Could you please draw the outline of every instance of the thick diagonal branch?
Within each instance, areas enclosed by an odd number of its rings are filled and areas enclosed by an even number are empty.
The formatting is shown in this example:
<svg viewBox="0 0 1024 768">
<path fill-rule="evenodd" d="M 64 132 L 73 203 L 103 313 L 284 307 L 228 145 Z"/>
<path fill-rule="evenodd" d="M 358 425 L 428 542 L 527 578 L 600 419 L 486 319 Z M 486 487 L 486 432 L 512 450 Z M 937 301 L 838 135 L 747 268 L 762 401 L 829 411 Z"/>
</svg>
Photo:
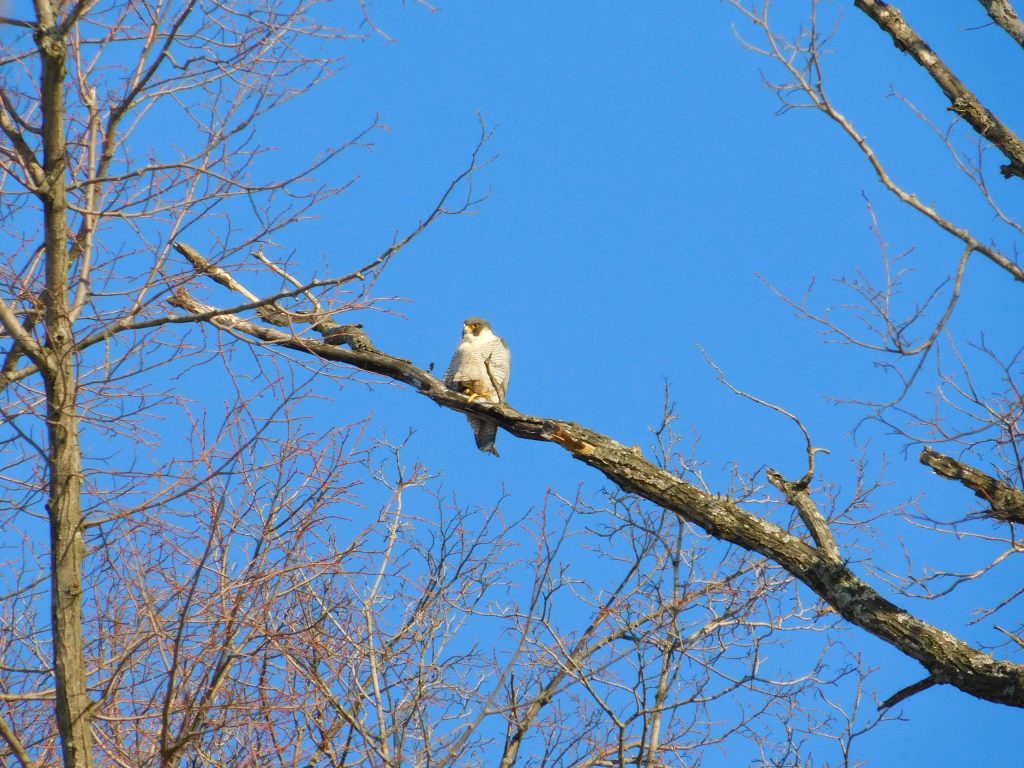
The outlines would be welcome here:
<svg viewBox="0 0 1024 768">
<path fill-rule="evenodd" d="M 1007 126 L 982 104 L 972 91 L 962 82 L 905 20 L 900 11 L 892 5 L 878 0 L 856 0 L 855 6 L 862 11 L 890 36 L 898 49 L 909 54 L 932 78 L 951 102 L 951 110 L 965 119 L 978 134 L 996 146 L 1010 162 L 1000 168 L 1003 176 L 1024 178 L 1024 142 Z"/>
<path fill-rule="evenodd" d="M 172 304 L 224 330 L 266 344 L 279 346 L 352 366 L 409 385 L 441 407 L 490 420 L 518 438 L 556 443 L 576 459 L 598 470 L 620 488 L 646 498 L 719 539 L 760 554 L 778 564 L 822 598 L 843 617 L 920 662 L 937 683 L 948 683 L 978 698 L 1024 708 L 1024 666 L 997 660 L 934 626 L 915 617 L 883 597 L 842 562 L 830 558 L 777 525 L 742 508 L 734 500 L 705 491 L 652 464 L 631 449 L 606 436 L 575 423 L 523 414 L 503 404 L 475 401 L 445 388 L 443 383 L 429 373 L 399 358 L 373 351 L 350 350 L 302 338 L 225 313 L 199 302 L 183 289 L 176 293 Z"/>
</svg>

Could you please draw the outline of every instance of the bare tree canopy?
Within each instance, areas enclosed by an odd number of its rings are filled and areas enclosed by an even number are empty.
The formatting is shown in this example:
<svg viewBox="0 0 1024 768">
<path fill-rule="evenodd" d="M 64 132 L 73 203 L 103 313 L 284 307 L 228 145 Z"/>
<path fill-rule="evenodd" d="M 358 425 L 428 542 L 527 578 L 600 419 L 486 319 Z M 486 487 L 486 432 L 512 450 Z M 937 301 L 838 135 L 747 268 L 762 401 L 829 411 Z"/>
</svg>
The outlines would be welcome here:
<svg viewBox="0 0 1024 768">
<path fill-rule="evenodd" d="M 887 754 L 870 740 L 921 726 L 941 695 L 961 721 L 993 712 L 989 728 L 1024 705 L 1024 644 L 1016 526 L 1024 522 L 1024 311 L 1017 200 L 1024 182 L 1024 112 L 1003 81 L 1024 55 L 1020 19 L 1007 1 L 929 14 L 930 4 L 733 1 L 696 10 L 667 4 L 596 18 L 560 9 L 345 5 L 298 0 L 139 2 L 39 0 L 0 11 L 0 375 L 4 493 L 0 502 L 0 762 L 22 766 L 641 766 L 729 764 L 855 766 Z M 507 396 L 480 397 L 442 380 L 464 319 L 482 314 L 511 346 L 517 377 Z M 477 453 L 464 417 L 500 428 L 502 457 Z M 1005 753 L 967 742 L 971 753 L 998 762 Z M 948 733 L 930 745 L 946 755 L 961 735 Z"/>
</svg>

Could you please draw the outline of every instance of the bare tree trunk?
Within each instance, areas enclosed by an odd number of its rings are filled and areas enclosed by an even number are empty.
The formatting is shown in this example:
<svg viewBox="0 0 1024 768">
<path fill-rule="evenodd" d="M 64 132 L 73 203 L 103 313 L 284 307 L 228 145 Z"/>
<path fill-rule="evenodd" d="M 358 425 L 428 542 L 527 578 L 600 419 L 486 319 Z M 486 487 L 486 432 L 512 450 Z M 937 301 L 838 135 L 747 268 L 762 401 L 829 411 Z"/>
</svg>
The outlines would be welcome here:
<svg viewBox="0 0 1024 768">
<path fill-rule="evenodd" d="M 82 558 L 84 553 L 82 523 L 81 494 L 82 479 L 74 345 L 69 300 L 69 271 L 64 104 L 64 82 L 66 74 L 66 46 L 62 27 L 44 0 L 37 2 L 39 25 L 36 35 L 42 62 L 41 88 L 43 117 L 44 181 L 40 192 L 44 207 L 46 266 L 45 313 L 47 344 L 44 373 L 47 404 L 49 495 L 48 507 L 51 537 L 51 580 L 53 659 L 56 688 L 56 714 L 65 768 L 90 768 L 92 764 L 89 707 L 82 639 Z"/>
</svg>

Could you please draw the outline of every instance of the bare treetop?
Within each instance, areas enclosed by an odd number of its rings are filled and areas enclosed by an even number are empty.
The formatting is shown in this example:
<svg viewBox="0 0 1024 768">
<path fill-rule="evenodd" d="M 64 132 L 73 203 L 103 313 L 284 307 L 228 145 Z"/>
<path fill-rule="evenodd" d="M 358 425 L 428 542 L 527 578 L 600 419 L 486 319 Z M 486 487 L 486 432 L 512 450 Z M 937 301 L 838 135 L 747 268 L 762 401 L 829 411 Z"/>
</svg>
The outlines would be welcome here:
<svg viewBox="0 0 1024 768">
<path fill-rule="evenodd" d="M 884 389 L 845 397 L 865 431 L 883 429 L 920 460 L 902 465 L 898 502 L 885 498 L 884 452 L 860 434 L 825 445 L 803 413 L 809 403 L 778 403 L 756 389 L 765 382 L 699 348 L 722 391 L 766 420 L 772 441 L 796 440 L 794 453 L 710 471 L 699 439 L 684 439 L 669 383 L 648 445 L 635 445 L 577 415 L 537 415 L 506 388 L 507 346 L 491 335 L 481 368 L 441 375 L 460 320 L 486 308 L 452 306 L 452 336 L 426 344 L 380 332 L 396 313 L 382 284 L 442 220 L 481 211 L 494 138 L 482 116 L 458 157 L 443 156 L 444 180 L 370 250 L 350 246 L 328 207 L 359 173 L 335 161 L 362 156 L 384 125 L 375 115 L 348 129 L 318 100 L 357 40 L 391 42 L 366 3 L 39 0 L 0 19 L 0 424 L 0 762 L 24 767 L 493 765 L 646 766 L 698 764 L 720 753 L 765 765 L 857 764 L 856 740 L 943 686 L 985 702 L 1024 708 L 1024 629 L 1017 609 L 1024 591 L 1008 575 L 1022 550 L 1016 526 L 1024 522 L 1022 350 L 1002 342 L 1019 324 L 1016 306 L 1002 308 L 1000 344 L 958 323 L 978 270 L 1019 288 L 1021 223 L 1006 200 L 1024 177 L 1024 150 L 1011 111 L 994 109 L 902 10 L 888 3 L 855 0 L 852 16 L 944 102 L 937 112 L 894 100 L 931 140 L 984 219 L 933 191 L 909 163 L 895 162 L 866 117 L 848 108 L 828 66 L 834 25 L 819 2 L 800 20 L 766 2 L 731 2 L 741 45 L 757 57 L 781 111 L 829 123 L 874 184 L 860 214 L 873 240 L 875 267 L 852 264 L 826 292 L 815 283 L 799 298 L 763 278 L 788 309 L 842 351 L 842 373 L 867 365 L 892 374 Z M 688 268 L 667 309 L 649 307 L 673 254 L 623 254 L 607 274 L 647 270 L 649 296 L 606 285 L 596 258 L 550 248 L 542 267 L 572 259 L 572 280 L 472 284 L 466 305 L 492 291 L 515 297 L 522 322 L 545 326 L 544 344 L 563 322 L 580 326 L 549 369 L 517 364 L 517 381 L 542 379 L 547 393 L 599 391 L 605 413 L 634 402 L 619 357 L 669 356 L 702 337 L 675 315 L 711 287 Z M 545 452 L 570 470 L 541 469 L 539 497 L 524 499 L 508 457 L 443 476 L 438 439 L 467 442 L 467 416 L 482 448 Z M 894 247 L 881 197 L 941 239 L 926 255 Z M 578 319 L 603 300 L 608 318 L 635 313 L 662 342 L 650 348 Z M 398 438 L 369 412 L 402 401 L 403 435 L 423 412 L 440 413 L 450 431 Z M 515 257 L 496 242 L 486 254 L 436 256 L 430 267 L 452 281 L 486 259 L 512 270 Z M 817 362 L 791 353 L 782 337 L 771 340 L 783 391 Z M 997 32 L 1019 47 L 1022 26 L 1009 2 L 981 2 Z M 313 254 L 296 245 L 298 226 L 327 211 L 328 241 Z M 883 642 L 905 663 L 877 686 L 867 635 Z M 575 374 L 583 338 L 596 341 L 600 381 Z M 966 610 L 927 611 L 970 585 L 985 585 Z M 680 210 L 672 209 L 673 236 L 699 251 Z M 615 181 L 620 199 L 641 193 L 631 171 Z M 740 354 L 757 359 L 743 330 L 726 329 Z M 494 485 L 488 496 L 459 481 L 476 473 Z M 607 221 L 636 238 L 649 221 Z M 953 501 L 939 506 L 922 491 L 931 481 Z M 742 209 L 721 218 L 720 228 L 748 226 Z M 603 39 L 600 54 L 613 63 L 620 52 Z M 782 189 L 797 208 L 809 191 Z M 587 198 L 570 202 L 592 224 Z M 473 317 L 468 336 L 490 325 Z"/>
</svg>

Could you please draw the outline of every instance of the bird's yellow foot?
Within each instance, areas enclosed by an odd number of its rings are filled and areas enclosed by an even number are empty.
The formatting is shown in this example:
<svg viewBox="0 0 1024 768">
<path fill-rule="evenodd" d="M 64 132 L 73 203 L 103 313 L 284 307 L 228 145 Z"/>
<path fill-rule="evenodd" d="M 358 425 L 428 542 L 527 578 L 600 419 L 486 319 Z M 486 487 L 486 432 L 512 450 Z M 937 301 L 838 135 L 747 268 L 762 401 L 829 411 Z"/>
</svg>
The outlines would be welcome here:
<svg viewBox="0 0 1024 768">
<path fill-rule="evenodd" d="M 474 392 L 470 392 L 468 395 L 468 402 L 471 403 L 476 399 L 483 397 L 481 394 Z"/>
</svg>

